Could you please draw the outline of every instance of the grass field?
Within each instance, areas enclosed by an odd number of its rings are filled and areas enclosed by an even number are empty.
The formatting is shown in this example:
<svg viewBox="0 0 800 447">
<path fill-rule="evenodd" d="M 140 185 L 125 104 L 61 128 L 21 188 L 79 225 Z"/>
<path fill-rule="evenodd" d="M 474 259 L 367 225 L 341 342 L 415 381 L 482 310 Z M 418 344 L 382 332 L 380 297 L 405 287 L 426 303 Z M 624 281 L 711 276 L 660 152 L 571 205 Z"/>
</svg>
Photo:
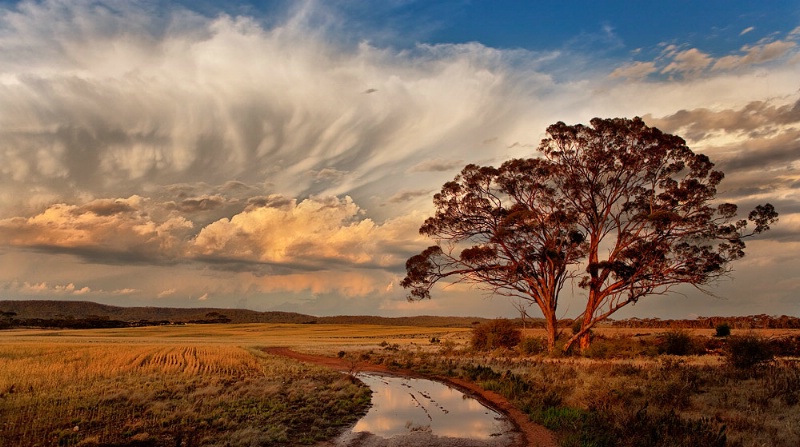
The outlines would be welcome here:
<svg viewBox="0 0 800 447">
<path fill-rule="evenodd" d="M 266 355 L 258 347 L 289 346 L 320 352 L 387 341 L 410 343 L 431 337 L 418 328 L 255 324 L 251 325 L 208 325 L 74 331 L 17 330 L 0 332 L 0 446 L 98 445 L 231 445 L 308 444 L 332 437 L 342 426 L 352 422 L 368 407 L 369 391 L 342 374 Z M 444 335 L 444 331 L 432 330 L 434 334 Z"/>
<path fill-rule="evenodd" d="M 668 329 L 635 330 L 606 328 L 599 332 L 590 349 L 584 354 L 563 355 L 523 354 L 519 346 L 514 349 L 499 348 L 488 352 L 475 351 L 464 344 L 443 343 L 436 351 L 407 346 L 398 349 L 374 348 L 348 354 L 373 363 L 431 374 L 464 378 L 505 396 L 534 420 L 556 432 L 562 447 L 718 446 L 739 447 L 794 447 L 800 445 L 800 357 L 783 357 L 744 368 L 731 364 L 724 348 L 731 340 L 715 338 L 709 330 L 679 331 Z M 737 331 L 737 336 L 752 337 L 765 344 L 788 336 L 797 343 L 800 331 L 794 330 Z M 690 340 L 686 355 L 660 353 L 669 338 Z M 525 330 L 525 337 L 543 337 L 543 330 Z M 709 352 L 707 346 L 722 346 Z"/>
<path fill-rule="evenodd" d="M 271 356 L 260 348 L 283 346 L 308 353 L 351 358 L 354 364 L 368 362 L 430 374 L 459 376 L 505 395 L 534 420 L 558 432 L 562 446 L 670 445 L 800 446 L 800 367 L 793 359 L 782 359 L 755 369 L 739 370 L 728 366 L 720 355 L 671 356 L 654 353 L 651 344 L 669 330 L 603 329 L 588 356 L 552 357 L 522 354 L 518 349 L 478 353 L 469 348 L 470 329 L 353 325 L 242 324 L 238 325 L 197 325 L 85 330 L 0 330 L 0 446 L 176 446 L 309 445 L 332 437 L 345 425 L 352 422 L 368 407 L 368 390 L 339 373 Z M 763 337 L 797 335 L 797 331 L 755 331 Z M 710 330 L 689 331 L 696 338 L 710 340 Z M 529 328 L 526 338 L 543 335 Z"/>
</svg>

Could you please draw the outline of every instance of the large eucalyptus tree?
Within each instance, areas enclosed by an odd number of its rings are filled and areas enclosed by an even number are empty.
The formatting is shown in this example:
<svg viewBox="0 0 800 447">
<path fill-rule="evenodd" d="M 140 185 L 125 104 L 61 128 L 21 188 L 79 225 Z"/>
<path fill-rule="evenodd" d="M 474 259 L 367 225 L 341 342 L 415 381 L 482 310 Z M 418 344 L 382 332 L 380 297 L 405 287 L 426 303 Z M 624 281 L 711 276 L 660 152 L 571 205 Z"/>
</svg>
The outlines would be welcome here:
<svg viewBox="0 0 800 447">
<path fill-rule="evenodd" d="M 455 277 L 503 295 L 521 297 L 539 306 L 547 321 L 549 347 L 553 348 L 556 336 L 558 295 L 566 281 L 574 277 L 586 292 L 586 304 L 580 316 L 580 330 L 563 345 L 567 351 L 578 341 L 582 350 L 589 346 L 589 331 L 600 321 L 645 296 L 665 294 L 679 284 L 689 284 L 703 290 L 711 282 L 730 272 L 729 263 L 744 256 L 744 239 L 767 230 L 778 216 L 771 204 L 757 206 L 745 219 L 737 219 L 737 205 L 716 202 L 716 188 L 724 176 L 705 155 L 692 153 L 682 138 L 649 127 L 640 119 L 593 119 L 588 126 L 557 123 L 547 128 L 547 137 L 539 145 L 540 158 L 507 161 L 499 169 L 469 165 L 433 199 L 437 213 L 422 225 L 420 232 L 433 238 L 437 243 L 407 261 L 407 275 L 401 285 L 411 289 L 411 298 L 430 298 L 430 288 L 441 279 Z M 756 226 L 748 232 L 748 219 Z"/>
</svg>

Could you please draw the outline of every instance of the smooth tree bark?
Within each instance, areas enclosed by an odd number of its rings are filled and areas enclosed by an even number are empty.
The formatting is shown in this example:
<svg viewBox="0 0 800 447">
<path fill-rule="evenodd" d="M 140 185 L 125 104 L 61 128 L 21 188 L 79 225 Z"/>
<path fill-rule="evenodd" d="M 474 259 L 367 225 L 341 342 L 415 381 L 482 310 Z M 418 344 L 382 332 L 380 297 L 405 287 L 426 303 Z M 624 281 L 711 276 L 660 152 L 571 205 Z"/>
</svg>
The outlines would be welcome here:
<svg viewBox="0 0 800 447">
<path fill-rule="evenodd" d="M 756 228 L 746 234 L 747 220 L 736 220 L 737 205 L 715 202 L 716 188 L 724 176 L 705 155 L 693 153 L 681 138 L 649 127 L 639 118 L 629 119 L 593 119 L 590 127 L 581 125 L 569 126 L 560 122 L 549 127 L 539 149 L 559 174 L 553 177 L 557 194 L 578 217 L 577 225 L 587 238 L 586 273 L 578 285 L 587 291 L 585 309 L 578 319 L 582 321 L 581 328 L 563 347 L 566 352 L 577 340 L 582 351 L 590 345 L 589 331 L 598 323 L 628 304 L 635 303 L 644 296 L 665 293 L 678 284 L 688 284 L 705 291 L 704 286 L 730 272 L 729 263 L 744 256 L 745 238 L 766 231 L 778 218 L 771 204 L 760 205 L 748 215 Z"/>
<path fill-rule="evenodd" d="M 429 298 L 432 286 L 445 278 L 469 282 L 499 295 L 521 298 L 537 305 L 545 317 L 549 347 L 552 352 L 557 334 L 557 306 L 560 292 L 567 280 L 580 278 L 578 285 L 586 291 L 586 306 L 577 319 L 582 323 L 579 331 L 563 345 L 566 352 L 578 341 L 581 351 L 589 346 L 591 328 L 623 307 L 649 295 L 666 294 L 677 285 L 688 284 L 707 292 L 705 286 L 730 272 L 729 263 L 744 256 L 745 239 L 768 229 L 778 216 L 771 204 L 757 206 L 746 219 L 737 219 L 737 205 L 716 202 L 717 186 L 724 176 L 705 155 L 692 153 L 683 139 L 646 126 L 641 119 L 594 119 L 590 126 L 556 123 L 547 129 L 548 136 L 539 144 L 540 158 L 507 161 L 499 169 L 469 165 L 434 197 L 435 216 L 426 220 L 419 232 L 433 238 L 437 243 L 407 261 L 407 275 L 401 284 L 412 291 L 410 299 Z M 747 233 L 748 219 L 756 226 Z"/>
<path fill-rule="evenodd" d="M 401 285 L 412 290 L 409 299 L 429 299 L 431 289 L 438 281 L 450 278 L 454 282 L 467 282 L 498 295 L 518 298 L 538 306 L 546 322 L 548 348 L 553 351 L 557 334 L 557 310 L 559 293 L 573 271 L 570 267 L 583 257 L 585 246 L 582 233 L 576 229 L 577 216 L 553 187 L 554 164 L 541 159 L 510 160 L 498 168 L 469 165 L 451 182 L 446 183 L 433 200 L 437 212 L 422 225 L 419 232 L 434 239 L 437 243 L 407 261 L 407 274 Z"/>
</svg>

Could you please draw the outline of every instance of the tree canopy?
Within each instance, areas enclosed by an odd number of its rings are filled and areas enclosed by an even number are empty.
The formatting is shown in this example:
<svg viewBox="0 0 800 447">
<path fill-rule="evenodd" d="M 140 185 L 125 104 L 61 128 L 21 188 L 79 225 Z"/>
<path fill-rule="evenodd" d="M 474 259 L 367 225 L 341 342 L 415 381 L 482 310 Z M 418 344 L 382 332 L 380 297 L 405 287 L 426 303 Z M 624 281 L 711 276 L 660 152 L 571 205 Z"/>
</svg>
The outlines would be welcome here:
<svg viewBox="0 0 800 447">
<path fill-rule="evenodd" d="M 557 123 L 548 127 L 537 158 L 509 160 L 499 168 L 468 165 L 434 197 L 435 215 L 425 221 L 419 231 L 437 243 L 408 260 L 402 286 L 411 289 L 410 299 L 429 298 L 432 286 L 444 278 L 468 282 L 499 295 L 518 297 L 537 305 L 545 317 L 551 351 L 557 336 L 557 311 L 559 295 L 565 283 L 573 278 L 586 293 L 586 305 L 580 317 L 581 329 L 564 345 L 567 350 L 578 340 L 582 349 L 589 345 L 589 329 L 621 308 L 648 295 L 664 294 L 680 283 L 702 288 L 730 271 L 729 263 L 744 256 L 745 238 L 766 231 L 778 216 L 771 204 L 759 205 L 744 219 L 737 219 L 738 206 L 728 203 L 716 203 L 717 186 L 724 176 L 705 155 L 692 153 L 682 138 L 649 127 L 640 119 L 595 119 L 588 126 Z M 748 232 L 748 219 L 756 226 Z"/>
</svg>

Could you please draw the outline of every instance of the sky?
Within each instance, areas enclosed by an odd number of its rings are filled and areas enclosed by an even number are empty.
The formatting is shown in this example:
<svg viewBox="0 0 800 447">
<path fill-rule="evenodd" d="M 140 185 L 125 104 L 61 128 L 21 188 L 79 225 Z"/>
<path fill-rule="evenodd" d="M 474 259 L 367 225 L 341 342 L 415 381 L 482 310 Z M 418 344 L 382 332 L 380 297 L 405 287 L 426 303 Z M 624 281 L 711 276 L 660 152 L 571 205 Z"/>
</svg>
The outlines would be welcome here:
<svg viewBox="0 0 800 447">
<path fill-rule="evenodd" d="M 121 306 L 213 307 L 292 311 L 309 314 L 517 316 L 514 303 L 459 283 L 435 288 L 429 301 L 408 302 L 400 285 L 406 260 L 434 242 L 418 234 L 421 223 L 433 213 L 432 197 L 468 163 L 497 166 L 509 158 L 533 156 L 548 124 L 587 124 L 592 117 L 642 117 L 648 125 L 682 136 L 694 151 L 708 155 L 727 176 L 719 188 L 719 200 L 737 203 L 744 212 L 761 203 L 772 202 L 781 218 L 771 231 L 748 242 L 747 256 L 733 264 L 733 274 L 710 287 L 713 297 L 687 287 L 667 296 L 647 297 L 614 317 L 688 318 L 715 315 L 800 315 L 800 3 L 796 1 L 445 1 L 411 0 L 363 1 L 127 1 L 45 0 L 0 3 L 0 299 L 86 300 Z M 582 309 L 578 287 L 567 286 L 558 317 L 574 317 Z"/>
</svg>

